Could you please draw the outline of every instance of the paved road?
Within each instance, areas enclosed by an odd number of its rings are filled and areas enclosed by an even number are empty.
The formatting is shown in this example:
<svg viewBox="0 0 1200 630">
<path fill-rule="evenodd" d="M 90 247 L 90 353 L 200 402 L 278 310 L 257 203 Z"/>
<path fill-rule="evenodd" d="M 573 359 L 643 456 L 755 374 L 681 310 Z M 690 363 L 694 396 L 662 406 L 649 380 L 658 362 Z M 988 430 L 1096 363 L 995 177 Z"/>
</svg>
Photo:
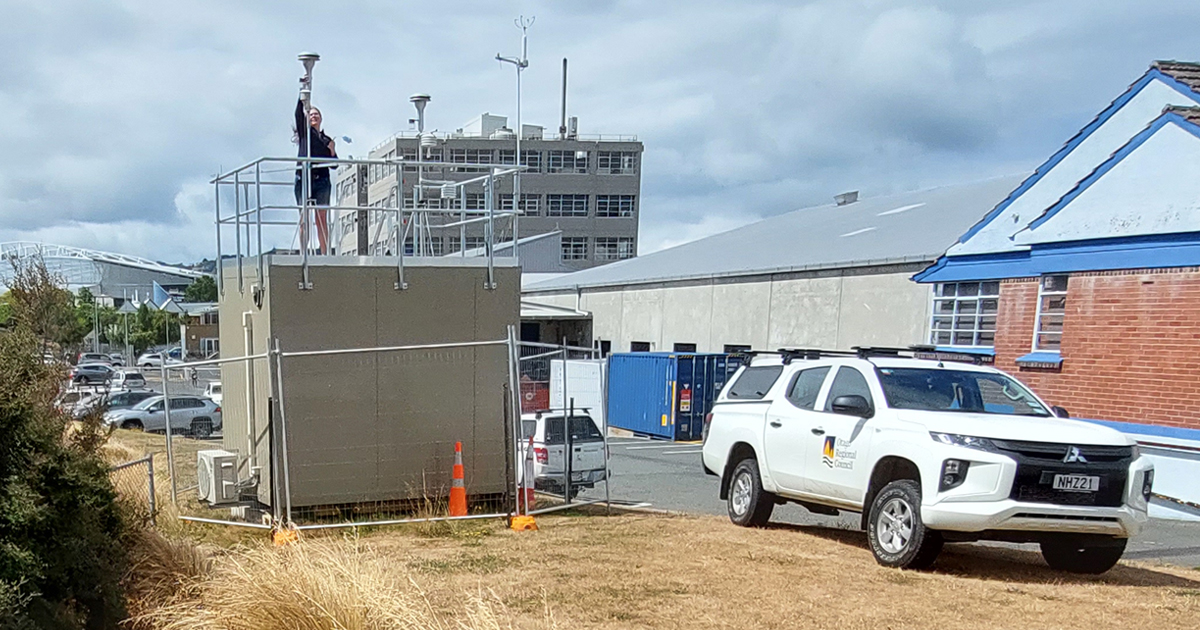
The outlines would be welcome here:
<svg viewBox="0 0 1200 630">
<path fill-rule="evenodd" d="M 726 503 L 718 498 L 719 483 L 717 478 L 704 474 L 700 464 L 700 446 L 696 444 L 675 444 L 637 439 L 614 438 L 610 440 L 612 454 L 610 465 L 613 478 L 611 492 L 614 498 L 648 502 L 657 508 L 684 512 L 726 515 Z M 1200 524 L 1154 519 L 1141 535 L 1130 542 L 1124 558 L 1200 568 Z M 858 530 L 858 514 L 843 513 L 837 517 L 816 515 L 797 505 L 776 506 L 772 521 Z M 593 496 L 593 491 L 584 496 Z"/>
</svg>

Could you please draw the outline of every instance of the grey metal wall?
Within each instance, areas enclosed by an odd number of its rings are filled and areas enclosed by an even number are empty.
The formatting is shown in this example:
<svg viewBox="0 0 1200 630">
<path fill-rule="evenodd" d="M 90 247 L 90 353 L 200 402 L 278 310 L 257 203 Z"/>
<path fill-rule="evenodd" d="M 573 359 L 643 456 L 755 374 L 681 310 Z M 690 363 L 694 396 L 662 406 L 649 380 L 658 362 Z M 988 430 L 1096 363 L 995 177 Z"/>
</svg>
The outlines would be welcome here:
<svg viewBox="0 0 1200 630">
<path fill-rule="evenodd" d="M 931 288 L 911 282 L 911 275 L 925 266 L 917 264 L 663 283 L 649 285 L 582 288 L 578 295 L 573 291 L 531 292 L 523 297 L 527 301 L 581 309 L 592 313 L 594 339 L 611 341 L 613 351 L 629 351 L 631 342 L 649 342 L 652 350 L 670 351 L 676 343 L 694 343 L 700 352 L 722 352 L 725 345 L 747 345 L 759 350 L 786 347 L 848 348 L 858 345 L 906 346 L 926 341 L 930 318 Z"/>
<path fill-rule="evenodd" d="M 502 346 L 476 348 L 284 358 L 282 368 L 293 507 L 378 502 L 447 495 L 456 440 L 463 442 L 468 495 L 503 493 L 507 471 L 503 389 L 507 381 L 507 349 Z M 497 289 L 485 289 L 484 259 L 470 259 L 460 264 L 417 265 L 406 268 L 407 291 L 396 291 L 394 259 L 338 258 L 311 266 L 312 290 L 299 291 L 300 270 L 295 257 L 276 257 L 268 263 L 264 305 L 260 315 L 270 336 L 278 337 L 285 352 L 493 340 L 504 339 L 507 327 L 519 319 L 519 269 L 509 266 L 496 268 Z M 244 374 L 231 366 L 224 369 L 226 406 L 243 403 Z M 228 284 L 222 304 L 222 333 L 227 327 L 226 306 L 233 312 L 245 303 L 231 297 Z M 245 432 L 243 411 L 243 420 L 227 419 L 228 430 Z M 260 499 L 269 503 L 268 484 L 260 487 Z M 261 455 L 267 447 L 265 439 L 259 445 Z"/>
</svg>

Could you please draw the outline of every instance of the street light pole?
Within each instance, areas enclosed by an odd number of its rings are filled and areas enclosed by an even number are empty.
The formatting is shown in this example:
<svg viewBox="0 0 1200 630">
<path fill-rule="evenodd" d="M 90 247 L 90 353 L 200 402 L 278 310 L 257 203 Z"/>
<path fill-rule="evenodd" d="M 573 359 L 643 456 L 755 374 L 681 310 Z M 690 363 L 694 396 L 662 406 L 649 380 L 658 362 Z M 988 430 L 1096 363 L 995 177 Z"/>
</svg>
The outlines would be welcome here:
<svg viewBox="0 0 1200 630">
<path fill-rule="evenodd" d="M 527 53 L 527 28 L 533 25 L 536 18 L 532 17 L 527 20 L 521 15 L 515 21 L 516 26 L 521 29 L 522 34 L 521 53 L 521 58 L 503 57 L 498 53 L 495 58 L 500 62 L 513 64 L 516 70 L 516 151 L 514 163 L 516 170 L 514 174 L 513 199 L 513 242 L 512 249 L 514 258 L 519 262 L 518 240 L 519 236 L 519 219 L 521 211 L 521 140 L 522 136 L 521 97 L 521 81 L 522 71 L 528 66 Z"/>
</svg>

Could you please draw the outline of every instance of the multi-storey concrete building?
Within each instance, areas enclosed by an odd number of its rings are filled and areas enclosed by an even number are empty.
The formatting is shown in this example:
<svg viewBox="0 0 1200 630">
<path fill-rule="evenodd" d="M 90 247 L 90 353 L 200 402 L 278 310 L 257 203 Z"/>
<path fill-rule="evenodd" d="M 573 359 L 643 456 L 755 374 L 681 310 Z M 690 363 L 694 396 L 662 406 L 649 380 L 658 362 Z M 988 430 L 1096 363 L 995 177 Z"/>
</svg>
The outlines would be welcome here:
<svg viewBox="0 0 1200 630">
<path fill-rule="evenodd" d="M 530 264 L 546 267 L 546 262 L 528 261 L 526 272 L 572 271 L 634 257 L 637 249 L 642 144 L 633 136 L 584 136 L 574 133 L 545 135 L 541 126 L 523 125 L 520 163 L 529 167 L 521 176 L 519 232 L 521 237 L 561 231 L 560 255 L 551 268 L 530 269 Z M 396 134 L 371 151 L 368 158 L 417 161 L 420 146 L 423 161 L 450 163 L 454 166 L 425 167 L 425 179 L 457 182 L 479 177 L 487 170 L 475 165 L 488 164 L 513 165 L 516 161 L 516 134 L 507 127 L 507 117 L 483 114 L 452 134 L 424 133 L 424 144 L 415 132 Z M 400 174 L 395 166 L 381 164 L 367 168 L 367 204 L 374 207 L 396 207 L 400 198 L 406 208 L 413 208 L 417 166 L 405 166 Z M 480 247 L 484 241 L 483 223 L 470 224 L 463 239 L 459 227 L 437 227 L 458 220 L 456 216 L 431 217 L 425 255 L 443 255 Z M 455 192 L 425 188 L 422 206 L 475 210 L 486 209 L 485 191 L 481 182 L 460 187 Z M 333 242 L 339 253 L 355 253 L 357 240 L 356 212 L 343 210 L 333 222 Z M 385 213 L 372 213 L 367 237 L 373 254 L 393 253 L 395 238 L 379 225 Z M 345 168 L 338 175 L 337 192 L 340 205 L 353 205 L 358 193 L 358 173 Z M 495 209 L 509 212 L 514 206 L 512 176 L 497 181 Z M 497 225 L 496 242 L 512 239 L 511 223 L 507 219 Z M 413 252 L 411 235 L 405 253 Z M 396 183 L 399 174 L 403 190 Z"/>
</svg>

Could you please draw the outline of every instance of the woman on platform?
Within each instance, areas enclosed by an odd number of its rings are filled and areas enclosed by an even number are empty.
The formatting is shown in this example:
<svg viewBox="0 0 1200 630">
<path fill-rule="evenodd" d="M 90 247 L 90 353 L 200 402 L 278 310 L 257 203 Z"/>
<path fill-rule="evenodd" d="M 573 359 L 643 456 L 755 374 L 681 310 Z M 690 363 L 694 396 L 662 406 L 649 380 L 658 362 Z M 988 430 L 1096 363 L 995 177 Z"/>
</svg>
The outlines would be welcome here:
<svg viewBox="0 0 1200 630">
<path fill-rule="evenodd" d="M 337 158 L 334 140 L 322 131 L 322 116 L 320 110 L 309 105 L 306 99 L 309 90 L 302 90 L 295 112 L 295 135 L 293 141 L 299 145 L 298 158 Z M 323 166 L 315 162 L 312 167 L 308 193 L 310 202 L 316 206 L 315 218 L 320 254 L 329 254 L 328 241 L 328 209 L 331 193 L 330 169 L 337 166 Z M 297 205 L 303 206 L 303 164 L 296 170 L 295 187 L 295 196 Z M 301 227 L 301 247 L 307 247 L 306 220 Z"/>
</svg>

